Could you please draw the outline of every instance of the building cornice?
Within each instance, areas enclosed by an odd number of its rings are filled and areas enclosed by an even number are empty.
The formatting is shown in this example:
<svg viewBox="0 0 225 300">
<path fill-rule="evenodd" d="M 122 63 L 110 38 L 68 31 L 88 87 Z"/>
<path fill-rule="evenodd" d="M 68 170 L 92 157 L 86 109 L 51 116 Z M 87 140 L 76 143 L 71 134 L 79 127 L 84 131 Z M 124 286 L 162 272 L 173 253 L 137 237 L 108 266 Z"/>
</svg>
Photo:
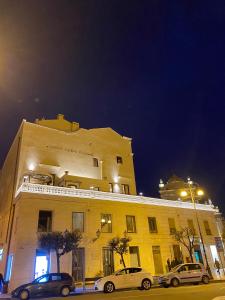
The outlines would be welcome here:
<svg viewBox="0 0 225 300">
<path fill-rule="evenodd" d="M 16 193 L 16 197 L 23 193 L 40 194 L 44 195 L 61 196 L 77 198 L 94 199 L 98 200 L 119 202 L 126 203 L 131 203 L 148 205 L 157 206 L 178 208 L 189 209 L 194 209 L 194 205 L 192 203 L 179 201 L 167 200 L 147 197 L 122 194 L 113 193 L 90 190 L 78 189 L 74 189 L 63 187 L 44 185 L 27 183 L 23 183 L 19 188 Z M 219 210 L 212 205 L 200 204 L 196 204 L 196 209 L 198 210 L 214 212 L 215 214 Z"/>
</svg>

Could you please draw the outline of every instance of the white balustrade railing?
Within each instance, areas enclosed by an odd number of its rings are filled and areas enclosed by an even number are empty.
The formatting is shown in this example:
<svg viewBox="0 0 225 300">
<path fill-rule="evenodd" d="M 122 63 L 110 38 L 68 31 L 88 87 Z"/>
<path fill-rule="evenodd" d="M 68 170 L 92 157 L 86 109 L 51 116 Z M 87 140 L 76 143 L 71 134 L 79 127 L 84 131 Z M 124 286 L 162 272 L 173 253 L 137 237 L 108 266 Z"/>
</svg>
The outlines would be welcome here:
<svg viewBox="0 0 225 300">
<path fill-rule="evenodd" d="M 122 194 L 115 193 L 103 192 L 91 190 L 75 189 L 64 187 L 53 186 L 36 184 L 27 183 L 23 183 L 19 188 L 16 193 L 16 197 L 21 193 L 31 193 L 48 195 L 63 196 L 81 198 L 85 198 L 103 200 L 122 202 L 134 203 L 150 205 L 158 206 L 183 208 L 190 209 L 194 209 L 194 205 L 190 202 L 186 202 L 169 200 L 153 198 L 147 197 Z M 217 212 L 219 210 L 212 205 L 200 204 L 196 204 L 196 209 L 200 210 Z"/>
</svg>

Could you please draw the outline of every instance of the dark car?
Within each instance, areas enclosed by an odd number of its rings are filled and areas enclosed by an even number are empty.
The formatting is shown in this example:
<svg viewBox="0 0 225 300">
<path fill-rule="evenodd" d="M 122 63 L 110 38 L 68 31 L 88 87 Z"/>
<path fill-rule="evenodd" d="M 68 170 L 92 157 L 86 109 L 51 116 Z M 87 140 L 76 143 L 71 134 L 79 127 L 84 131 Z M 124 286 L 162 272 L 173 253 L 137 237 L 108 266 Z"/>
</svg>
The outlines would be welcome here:
<svg viewBox="0 0 225 300">
<path fill-rule="evenodd" d="M 48 296 L 59 295 L 64 297 L 69 296 L 70 292 L 74 291 L 75 287 L 73 278 L 68 274 L 66 273 L 49 273 L 51 274 L 46 274 L 39 277 L 34 280 L 33 282 L 21 285 L 11 292 L 13 298 L 14 297 L 22 299 L 20 300 L 25 300 L 30 298 L 31 297 Z"/>
</svg>

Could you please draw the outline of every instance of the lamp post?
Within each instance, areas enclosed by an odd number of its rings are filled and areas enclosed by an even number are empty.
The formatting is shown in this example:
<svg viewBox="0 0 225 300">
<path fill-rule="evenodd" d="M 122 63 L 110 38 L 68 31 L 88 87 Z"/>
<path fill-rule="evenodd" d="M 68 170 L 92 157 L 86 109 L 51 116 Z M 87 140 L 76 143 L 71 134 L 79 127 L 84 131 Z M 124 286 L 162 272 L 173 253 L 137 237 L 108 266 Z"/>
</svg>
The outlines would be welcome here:
<svg viewBox="0 0 225 300">
<path fill-rule="evenodd" d="M 193 183 L 190 179 L 189 177 L 187 180 L 189 194 L 190 194 L 192 202 L 194 207 L 195 215 L 197 223 L 199 234 L 202 245 L 204 255 L 206 264 L 206 270 L 207 270 L 210 277 L 210 278 L 214 278 L 212 276 L 211 270 L 209 266 L 208 260 L 205 247 L 204 241 L 198 216 L 198 212 L 196 208 L 196 204 L 195 199 L 196 195 L 198 196 L 202 196 L 204 195 L 204 191 L 200 189 L 196 190 L 197 189 L 192 187 Z M 181 197 L 186 197 L 188 194 L 185 190 L 180 192 Z"/>
</svg>

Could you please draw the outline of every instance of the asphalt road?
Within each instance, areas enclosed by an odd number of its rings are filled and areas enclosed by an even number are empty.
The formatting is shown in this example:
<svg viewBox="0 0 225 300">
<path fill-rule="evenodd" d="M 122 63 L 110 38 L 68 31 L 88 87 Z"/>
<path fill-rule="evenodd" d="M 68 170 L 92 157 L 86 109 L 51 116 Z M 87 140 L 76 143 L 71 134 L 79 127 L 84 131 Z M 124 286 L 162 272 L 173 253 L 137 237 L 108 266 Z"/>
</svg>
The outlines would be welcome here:
<svg viewBox="0 0 225 300">
<path fill-rule="evenodd" d="M 66 298 L 68 300 L 113 300 L 158 300 L 211 300 L 219 296 L 225 296 L 225 282 L 220 283 L 213 283 L 206 285 L 202 285 L 196 286 L 192 285 L 186 286 L 182 286 L 175 288 L 152 288 L 151 290 L 147 291 L 134 290 L 116 291 L 111 294 L 107 294 L 96 292 L 91 293 L 87 294 L 78 295 L 74 295 Z M 61 299 L 65 300 L 65 298 L 54 298 L 54 300 L 58 300 Z M 53 299 L 53 298 L 48 298 L 48 300 Z"/>
</svg>

